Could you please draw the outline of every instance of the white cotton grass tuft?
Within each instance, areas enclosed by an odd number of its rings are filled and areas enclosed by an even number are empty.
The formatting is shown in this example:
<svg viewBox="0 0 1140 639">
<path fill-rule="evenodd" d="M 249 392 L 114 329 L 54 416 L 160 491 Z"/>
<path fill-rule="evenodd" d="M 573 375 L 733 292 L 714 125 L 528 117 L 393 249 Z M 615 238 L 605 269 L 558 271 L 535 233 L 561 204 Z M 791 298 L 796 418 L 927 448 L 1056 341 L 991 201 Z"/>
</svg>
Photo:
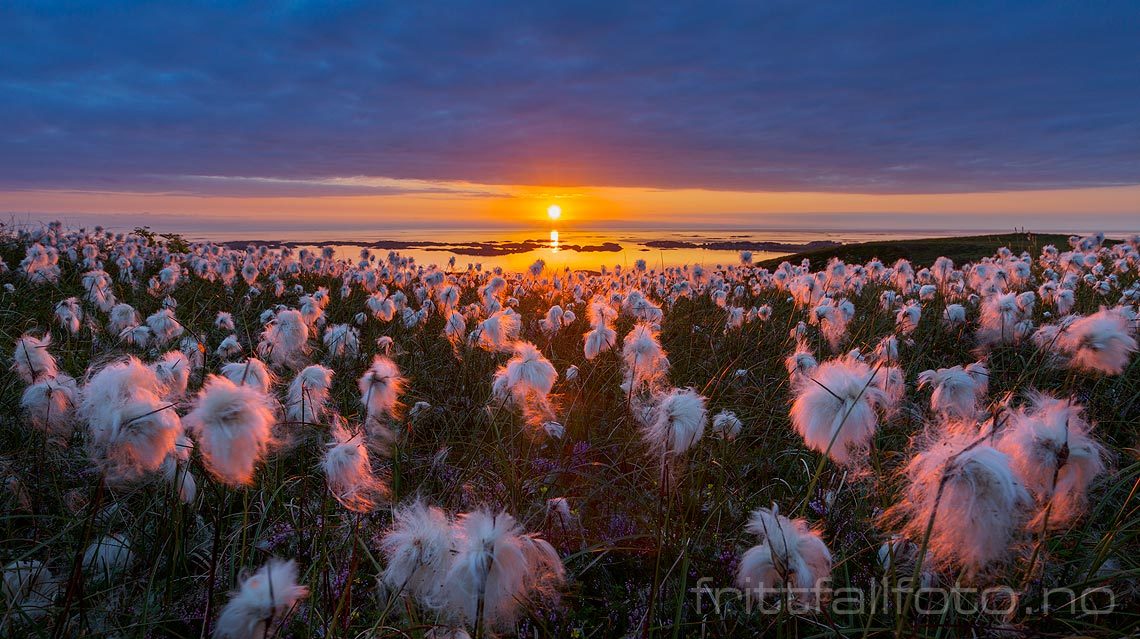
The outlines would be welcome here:
<svg viewBox="0 0 1140 639">
<path fill-rule="evenodd" d="M 1132 355 L 1138 348 L 1136 339 L 1130 334 L 1129 319 L 1117 309 L 1102 309 L 1096 313 L 1072 321 L 1056 336 L 1056 349 L 1068 357 L 1070 367 L 1078 370 L 1109 375 L 1120 375 L 1128 365 Z"/>
<path fill-rule="evenodd" d="M 515 626 L 525 602 L 552 596 L 564 580 L 564 570 L 561 560 L 551 545 L 540 538 L 525 534 L 514 518 L 505 512 L 481 509 L 458 516 L 454 526 L 456 551 L 446 578 L 445 603 L 441 610 L 445 618 L 472 626 L 480 625 L 489 630 L 507 630 Z"/>
<path fill-rule="evenodd" d="M 942 320 L 943 324 L 949 327 L 953 327 L 963 325 L 966 321 L 967 316 L 965 307 L 960 304 L 948 304 L 943 311 Z"/>
<path fill-rule="evenodd" d="M 519 341 L 513 345 L 514 355 L 505 365 L 496 371 L 492 387 L 494 396 L 500 400 L 507 400 L 512 404 L 522 410 L 524 417 L 529 425 L 536 428 L 554 418 L 554 409 L 550 402 L 549 395 L 558 376 L 556 369 L 533 344 Z"/>
<path fill-rule="evenodd" d="M 517 397 L 533 392 L 545 398 L 551 391 L 558 376 L 556 369 L 534 344 L 520 341 L 513 344 L 514 355 L 505 365 L 507 385 Z"/>
<path fill-rule="evenodd" d="M 286 420 L 295 423 L 314 425 L 321 423 L 328 409 L 327 404 L 334 372 L 326 367 L 318 365 L 310 365 L 297 374 L 288 387 L 286 406 Z"/>
<path fill-rule="evenodd" d="M 308 596 L 308 588 L 297 583 L 298 569 L 294 561 L 285 561 L 275 558 L 270 560 L 252 575 L 242 580 L 238 590 L 234 592 L 219 616 L 212 635 L 216 639 L 267 639 L 276 635 L 297 603 Z"/>
<path fill-rule="evenodd" d="M 108 481 L 113 483 L 135 481 L 160 470 L 163 462 L 174 450 L 178 437 L 183 431 L 181 420 L 171 405 L 148 393 L 141 392 L 112 412 L 110 421 L 97 425 L 93 423 L 89 425 L 89 447 L 92 459 L 105 475 Z"/>
<path fill-rule="evenodd" d="M 128 537 L 122 534 L 108 534 L 99 538 L 88 546 L 83 555 L 82 564 L 83 568 L 92 578 L 106 582 L 112 582 L 132 565 L 136 558 L 132 545 Z"/>
<path fill-rule="evenodd" d="M 849 358 L 841 358 L 824 362 L 809 376 L 796 386 L 796 397 L 791 408 L 790 414 L 793 425 L 808 447 L 826 454 L 836 463 L 847 465 L 855 462 L 852 452 L 867 448 L 880 422 L 875 408 L 888 405 L 887 396 L 875 382 L 876 372 L 865 363 Z"/>
<path fill-rule="evenodd" d="M 21 406 L 26 413 L 32 426 L 44 433 L 49 439 L 61 443 L 66 443 L 72 434 L 75 417 L 75 412 L 79 399 L 79 391 L 75 380 L 66 374 L 58 374 L 52 377 L 47 377 L 28 386 L 24 391 L 21 398 Z"/>
<path fill-rule="evenodd" d="M 627 394 L 643 388 L 651 389 L 667 375 L 669 367 L 669 361 L 660 343 L 657 331 L 652 325 L 643 322 L 635 325 L 625 337 L 622 350 L 624 381 L 622 387 Z"/>
<path fill-rule="evenodd" d="M 593 360 L 600 354 L 607 351 L 613 347 L 616 341 L 616 332 L 611 326 L 617 315 L 617 311 L 606 302 L 604 298 L 596 297 L 590 303 L 587 310 L 587 319 L 592 328 L 584 336 L 584 355 L 587 360 Z"/>
<path fill-rule="evenodd" d="M 727 440 L 733 440 L 738 436 L 742 429 L 743 425 L 741 421 L 735 413 L 726 409 L 721 411 L 714 416 L 711 427 L 711 432 L 717 437 Z"/>
<path fill-rule="evenodd" d="M 356 328 L 346 324 L 335 324 L 326 329 L 323 340 L 329 357 L 334 360 L 352 360 L 358 357 L 360 350 L 360 339 L 359 332 Z"/>
<path fill-rule="evenodd" d="M 124 303 L 119 303 L 112 308 L 109 314 L 109 318 L 107 328 L 109 334 L 118 335 L 128 328 L 133 328 L 139 325 L 139 317 L 137 312 L 131 305 Z"/>
<path fill-rule="evenodd" d="M 276 420 L 268 397 L 255 387 L 235 384 L 225 377 L 210 375 L 196 398 L 193 410 L 184 418 L 185 427 L 194 435 L 205 466 L 212 475 L 224 484 L 235 487 L 252 484 L 256 466 L 265 456 L 273 441 L 272 428 Z"/>
<path fill-rule="evenodd" d="M 179 435 L 176 442 L 174 451 L 166 457 L 161 466 L 163 478 L 172 489 L 178 494 L 180 501 L 186 504 L 191 504 L 195 501 L 197 494 L 197 482 L 190 468 L 189 462 L 191 453 L 193 449 L 193 441 L 184 435 Z"/>
<path fill-rule="evenodd" d="M 444 329 L 444 335 L 452 345 L 456 347 L 461 343 L 466 332 L 466 319 L 463 314 L 456 310 L 450 310 L 448 314 Z"/>
<path fill-rule="evenodd" d="M 161 356 L 158 361 L 153 362 L 150 366 L 162 388 L 161 397 L 167 401 L 175 401 L 181 399 L 185 394 L 188 386 L 190 373 L 190 363 L 186 356 L 180 351 L 168 351 Z"/>
<path fill-rule="evenodd" d="M 931 401 L 931 409 L 945 421 L 973 423 L 981 407 L 981 403 L 988 391 L 988 369 L 983 363 L 976 362 L 964 367 L 959 365 L 943 369 L 921 371 L 918 376 L 918 385 L 920 389 L 928 386 L 932 388 Z"/>
<path fill-rule="evenodd" d="M 101 427 L 112 418 L 112 413 L 139 393 L 145 393 L 156 397 L 162 394 L 163 387 L 154 372 L 135 357 L 129 356 L 118 360 L 114 360 L 95 370 L 89 371 L 89 377 L 82 389 L 79 417 L 97 427 Z"/>
<path fill-rule="evenodd" d="M 405 379 L 394 361 L 384 356 L 376 356 L 369 367 L 358 381 L 358 388 L 361 394 L 361 403 L 365 408 L 369 429 L 376 425 L 383 426 L 386 421 L 398 418 L 400 408 L 399 396 L 403 390 Z"/>
<path fill-rule="evenodd" d="M 509 309 L 496 311 L 478 325 L 477 334 L 479 347 L 485 350 L 493 352 L 506 352 L 510 350 L 514 341 L 518 338 L 521 326 L 518 315 Z"/>
<path fill-rule="evenodd" d="M 178 435 L 182 433 L 182 424 L 171 403 L 162 399 L 165 387 L 152 370 L 132 356 L 107 364 L 92 375 L 83 388 L 77 413 L 79 418 L 87 423 L 89 452 L 94 462 L 110 482 L 131 482 L 158 471 L 164 459 L 173 451 Z"/>
<path fill-rule="evenodd" d="M 929 528 L 927 551 L 939 570 L 961 569 L 967 578 L 974 578 L 994 565 L 1009 560 L 1013 546 L 1022 527 L 1031 497 L 1012 470 L 1009 457 L 974 435 L 946 433 L 914 456 L 905 469 L 908 485 L 900 502 L 887 511 L 885 518 L 888 522 L 903 521 L 902 532 L 907 538 L 921 546 Z"/>
<path fill-rule="evenodd" d="M 241 353 L 242 347 L 236 335 L 232 334 L 222 340 L 215 351 L 215 355 L 224 359 L 232 357 Z"/>
<path fill-rule="evenodd" d="M 805 342 L 798 342 L 795 351 L 785 359 L 785 367 L 794 386 L 798 385 L 806 381 L 810 383 L 809 377 L 813 376 L 819 365 L 817 360 Z"/>
<path fill-rule="evenodd" d="M 1018 302 L 1018 296 L 1013 293 L 995 293 L 983 298 L 977 333 L 977 341 L 984 346 L 991 346 L 1001 344 L 1010 344 L 1016 342 L 1020 336 L 1018 324 L 1029 316 Z"/>
<path fill-rule="evenodd" d="M 235 331 L 235 325 L 232 313 L 223 311 L 219 311 L 216 316 L 214 324 L 217 328 L 227 331 Z"/>
<path fill-rule="evenodd" d="M 182 324 L 178 322 L 172 309 L 168 308 L 163 308 L 151 315 L 146 320 L 146 325 L 149 327 L 154 338 L 159 344 L 166 344 L 181 336 L 184 331 Z"/>
<path fill-rule="evenodd" d="M 374 475 L 363 435 L 351 432 L 342 424 L 337 423 L 331 430 L 333 441 L 329 443 L 321 462 L 321 466 L 331 493 L 343 507 L 354 512 L 371 512 L 379 503 L 389 501 L 390 491 L 385 483 Z"/>
<path fill-rule="evenodd" d="M 76 335 L 80 329 L 83 317 L 83 314 L 77 298 L 70 297 L 57 304 L 55 308 L 55 318 L 58 324 L 66 330 L 70 335 Z"/>
<path fill-rule="evenodd" d="M 654 404 L 646 422 L 641 429 L 642 436 L 653 449 L 661 454 L 682 455 L 695 445 L 703 436 L 707 422 L 707 413 L 704 397 L 691 388 L 677 388 L 654 398 Z"/>
<path fill-rule="evenodd" d="M 616 341 L 616 333 L 612 327 L 601 325 L 593 328 L 584 335 L 584 355 L 587 360 L 593 360 L 600 354 L 609 350 L 613 347 Z"/>
<path fill-rule="evenodd" d="M 539 326 L 545 335 L 550 336 L 557 334 L 564 324 L 564 311 L 560 305 L 553 305 L 548 310 L 544 317 L 539 322 Z"/>
<path fill-rule="evenodd" d="M 1012 469 L 1037 500 L 1038 507 L 1028 526 L 1033 530 L 1061 528 L 1074 522 L 1084 511 L 1090 484 L 1106 470 L 1106 450 L 1091 434 L 1092 427 L 1084 418 L 1082 408 L 1068 401 L 1031 391 L 1028 405 L 1011 413 L 1007 424 L 995 446 L 1010 458 Z"/>
<path fill-rule="evenodd" d="M 818 603 L 820 593 L 830 578 L 832 561 L 830 552 L 817 531 L 812 530 L 804 519 L 792 520 L 780 514 L 774 504 L 771 509 L 762 508 L 753 512 L 746 527 L 747 531 L 758 537 L 760 543 L 745 552 L 738 567 L 736 583 L 740 588 L 755 592 L 760 596 L 775 594 L 778 589 L 788 588 L 800 602 L 810 605 Z"/>
<path fill-rule="evenodd" d="M 908 335 L 914 332 L 917 328 L 921 318 L 921 306 L 915 303 L 912 303 L 905 306 L 896 313 L 896 324 L 899 331 L 904 335 Z"/>
<path fill-rule="evenodd" d="M 233 362 L 223 365 L 220 370 L 221 375 L 237 385 L 251 386 L 267 396 L 272 387 L 276 382 L 276 376 L 262 360 L 251 358 L 243 362 Z"/>
<path fill-rule="evenodd" d="M 267 324 L 257 348 L 260 356 L 267 359 L 274 366 L 298 369 L 305 365 L 309 349 L 309 327 L 300 311 L 293 309 L 283 309 Z"/>
<path fill-rule="evenodd" d="M 888 576 L 893 575 L 892 581 L 910 580 L 918 566 L 919 546 L 900 535 L 894 535 L 880 546 L 877 557 L 884 574 Z M 924 555 L 919 582 L 919 588 L 930 588 L 938 581 L 938 574 L 931 566 Z"/>
<path fill-rule="evenodd" d="M 455 542 L 451 522 L 444 511 L 418 500 L 409 505 L 397 507 L 393 514 L 394 524 L 381 540 L 380 546 L 387 562 L 380 578 L 390 591 L 396 594 L 408 593 L 427 608 L 436 609 L 443 607 L 447 573 L 450 569 Z"/>
<path fill-rule="evenodd" d="M 52 607 L 60 589 L 60 582 L 43 562 L 35 560 L 17 560 L 9 563 L 3 567 L 3 596 L 9 610 L 4 616 L 4 622 L 0 622 L 0 628 L 8 629 L 22 622 L 31 622 L 45 617 L 52 611 Z M 6 623 L 9 619 L 14 622 L 11 627 Z"/>
<path fill-rule="evenodd" d="M 56 377 L 58 373 L 58 366 L 55 358 L 51 354 L 48 349 L 51 344 L 51 334 L 46 334 L 41 338 L 26 334 L 17 339 L 13 354 L 13 368 L 19 377 L 27 384 L 31 384 L 39 380 Z"/>
</svg>

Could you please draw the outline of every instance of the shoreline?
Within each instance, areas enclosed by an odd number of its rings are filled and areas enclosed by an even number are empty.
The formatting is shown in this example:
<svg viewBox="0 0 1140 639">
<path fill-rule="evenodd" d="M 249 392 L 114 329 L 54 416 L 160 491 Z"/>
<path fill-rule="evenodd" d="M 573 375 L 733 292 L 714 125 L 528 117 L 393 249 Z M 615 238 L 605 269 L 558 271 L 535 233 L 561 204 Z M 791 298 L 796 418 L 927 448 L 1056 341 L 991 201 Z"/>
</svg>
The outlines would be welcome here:
<svg viewBox="0 0 1140 639">
<path fill-rule="evenodd" d="M 519 241 L 488 241 L 460 243 L 424 240 L 381 240 L 366 242 L 347 240 L 332 240 L 321 242 L 311 242 L 295 240 L 228 240 L 216 243 L 231 249 L 241 249 L 251 245 L 272 248 L 295 248 L 309 246 L 358 246 L 362 248 L 381 250 L 400 250 L 415 249 L 445 252 L 468 256 L 491 257 L 525 253 L 551 247 L 551 240 L 527 240 Z M 642 251 L 652 250 L 691 249 L 788 253 L 834 249 L 844 244 L 840 242 L 827 240 L 815 240 L 804 243 L 794 243 L 770 241 L 719 241 L 699 242 L 675 240 L 650 240 L 639 245 Z M 583 253 L 620 252 L 626 248 L 616 242 L 603 242 L 599 244 L 583 244 L 561 243 L 557 245 L 560 250 Z"/>
</svg>

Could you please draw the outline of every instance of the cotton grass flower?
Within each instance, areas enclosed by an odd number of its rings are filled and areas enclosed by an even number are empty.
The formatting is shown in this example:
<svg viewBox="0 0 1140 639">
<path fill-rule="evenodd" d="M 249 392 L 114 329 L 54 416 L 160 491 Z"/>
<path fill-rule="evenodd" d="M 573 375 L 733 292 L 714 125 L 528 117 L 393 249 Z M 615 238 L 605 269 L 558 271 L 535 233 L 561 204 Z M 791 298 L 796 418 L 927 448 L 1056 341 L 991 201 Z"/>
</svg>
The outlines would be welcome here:
<svg viewBox="0 0 1140 639">
<path fill-rule="evenodd" d="M 242 352 L 242 347 L 236 335 L 231 334 L 222 340 L 215 351 L 216 356 L 224 359 L 236 356 Z"/>
<path fill-rule="evenodd" d="M 344 360 L 355 359 L 359 354 L 360 342 L 359 331 L 354 327 L 344 324 L 335 324 L 326 329 L 323 340 L 329 357 L 334 360 Z"/>
<path fill-rule="evenodd" d="M 743 425 L 739 418 L 732 411 L 726 410 L 722 410 L 713 417 L 711 429 L 712 433 L 719 438 L 731 441 L 735 439 L 739 434 Z"/>
<path fill-rule="evenodd" d="M 595 327 L 586 333 L 584 337 L 584 355 L 587 360 L 593 360 L 600 354 L 607 351 L 613 347 L 616 341 L 616 332 L 608 326 L 602 325 Z"/>
<path fill-rule="evenodd" d="M 223 365 L 220 370 L 220 374 L 236 385 L 251 386 L 267 396 L 272 387 L 276 382 L 276 377 L 264 362 L 255 358 L 251 358 L 243 362 L 233 362 Z"/>
<path fill-rule="evenodd" d="M 810 377 L 797 385 L 796 396 L 790 412 L 793 425 L 808 447 L 826 454 L 837 463 L 846 465 L 854 462 L 851 452 L 868 447 L 878 425 L 877 408 L 886 405 L 886 394 L 874 383 L 875 373 L 867 364 L 848 358 L 829 360 L 820 365 Z"/>
<path fill-rule="evenodd" d="M 921 307 L 917 304 L 912 303 L 903 307 L 896 315 L 896 325 L 901 334 L 908 335 L 914 332 L 917 328 L 921 318 Z"/>
<path fill-rule="evenodd" d="M 988 370 L 982 363 L 973 363 L 966 367 L 958 366 L 942 369 L 921 371 L 918 376 L 918 388 L 932 387 L 931 397 L 931 409 L 944 420 L 972 422 L 980 409 L 980 405 L 988 390 Z"/>
<path fill-rule="evenodd" d="M 931 558 L 940 570 L 961 569 L 968 578 L 976 577 L 994 565 L 1007 560 L 1032 500 L 1012 470 L 1009 457 L 972 435 L 945 434 L 916 455 L 904 469 L 908 484 L 901 502 L 887 512 L 886 521 L 902 520 L 904 536 L 921 545 L 923 540 Z"/>
<path fill-rule="evenodd" d="M 1069 358 L 1069 366 L 1078 370 L 1109 375 L 1120 375 L 1128 365 L 1132 355 L 1138 348 L 1137 341 L 1130 333 L 1128 318 L 1115 309 L 1102 309 L 1096 313 L 1074 320 L 1056 336 L 1056 348 Z"/>
<path fill-rule="evenodd" d="M 515 625 L 526 602 L 553 595 L 554 591 L 564 581 L 564 568 L 556 552 L 546 541 L 523 533 L 521 526 L 507 513 L 481 509 L 460 515 L 455 523 L 455 546 L 457 550 L 446 578 L 445 606 L 441 609 L 445 617 L 472 626 L 481 625 L 489 630 L 508 630 Z"/>
<path fill-rule="evenodd" d="M 107 328 L 108 332 L 114 335 L 122 333 L 125 329 L 132 328 L 139 325 L 139 317 L 137 312 L 131 305 L 124 303 L 119 303 L 112 308 L 109 314 L 109 318 Z"/>
<path fill-rule="evenodd" d="M 1030 529 L 1039 530 L 1047 524 L 1049 529 L 1068 526 L 1084 512 L 1089 485 L 1106 470 L 1104 448 L 1091 434 L 1092 426 L 1084 419 L 1082 409 L 1068 401 L 1032 392 L 1027 406 L 1012 413 L 996 447 L 1010 457 L 1012 469 L 1037 500 L 1038 508 L 1029 524 Z"/>
<path fill-rule="evenodd" d="M 51 334 L 46 334 L 40 339 L 26 333 L 17 339 L 13 355 L 13 368 L 17 374 L 25 383 L 30 384 L 42 379 L 55 378 L 58 373 L 58 364 L 47 348 L 51 345 Z"/>
<path fill-rule="evenodd" d="M 793 385 L 798 385 L 814 374 L 819 365 L 815 357 L 805 343 L 799 342 L 795 351 L 785 359 L 785 367 L 791 379 Z"/>
<path fill-rule="evenodd" d="M 333 441 L 328 445 L 321 464 L 330 491 L 340 504 L 347 509 L 354 512 L 370 512 L 380 503 L 390 499 L 390 492 L 386 484 L 374 475 L 370 462 L 369 454 L 362 435 L 353 433 L 342 425 L 338 424 L 332 428 Z"/>
<path fill-rule="evenodd" d="M 181 351 L 170 351 L 163 354 L 158 361 L 151 363 L 150 367 L 162 388 L 161 397 L 167 401 L 175 401 L 181 399 L 185 394 L 188 386 L 190 373 L 190 364 L 186 356 Z"/>
<path fill-rule="evenodd" d="M 64 374 L 59 374 L 53 377 L 47 377 L 27 387 L 21 397 L 21 407 L 26 413 L 32 426 L 44 433 L 49 439 L 65 444 L 71 435 L 75 418 L 75 410 L 78 403 L 79 391 L 74 379 Z"/>
<path fill-rule="evenodd" d="M 624 369 L 624 377 L 623 390 L 628 393 L 641 387 L 652 387 L 668 374 L 669 361 L 659 341 L 657 331 L 650 324 L 640 323 L 633 327 L 625 337 L 622 350 Z"/>
<path fill-rule="evenodd" d="M 210 375 L 197 397 L 193 410 L 184 418 L 185 427 L 195 436 L 206 468 L 219 481 L 232 487 L 252 484 L 256 466 L 265 456 L 273 440 L 272 428 L 276 420 L 268 398 L 253 386 L 236 385 L 225 377 Z"/>
<path fill-rule="evenodd" d="M 698 442 L 703 436 L 707 421 L 705 398 L 690 388 L 676 388 L 655 399 L 655 404 L 651 413 L 651 419 L 641 429 L 642 437 L 656 450 L 665 455 L 682 455 Z"/>
<path fill-rule="evenodd" d="M 818 604 L 820 592 L 831 575 L 831 554 L 818 532 L 812 530 L 804 519 L 792 520 L 779 514 L 778 508 L 774 506 L 770 509 L 759 509 L 753 512 L 746 527 L 747 531 L 758 537 L 760 543 L 746 551 L 741 560 L 735 582 L 742 589 L 754 591 L 761 596 L 774 594 L 777 589 L 790 588 L 795 598 L 808 605 Z"/>
<path fill-rule="evenodd" d="M 398 507 L 394 510 L 392 527 L 382 538 L 380 546 L 386 560 L 381 579 L 390 591 L 397 594 L 407 593 L 427 608 L 436 609 L 444 606 L 445 579 L 451 566 L 455 541 L 450 520 L 441 509 L 427 505 L 419 499 L 409 505 Z"/>
<path fill-rule="evenodd" d="M 60 590 L 60 583 L 47 566 L 41 561 L 16 560 L 9 563 L 3 567 L 3 594 L 8 611 L 4 616 L 5 621 L 10 619 L 14 622 L 30 622 L 44 618 L 51 612 L 53 604 Z M 21 624 L 15 623 L 8 625 L 0 622 L 0 629 L 7 629 Z"/>
<path fill-rule="evenodd" d="M 258 353 L 274 365 L 298 369 L 304 366 L 309 349 L 308 341 L 310 329 L 300 311 L 292 309 L 283 309 L 277 313 L 273 320 L 267 325 L 261 336 L 261 340 L 258 345 Z"/>
<path fill-rule="evenodd" d="M 165 457 L 173 451 L 177 437 L 182 431 L 181 421 L 170 403 L 161 399 L 166 387 L 151 370 L 133 356 L 109 363 L 93 374 L 82 389 L 78 415 L 88 426 L 88 448 L 94 461 L 110 482 L 131 482 L 158 471 Z"/>
<path fill-rule="evenodd" d="M 110 412 L 111 419 L 105 423 L 89 423 L 91 456 L 110 482 L 116 483 L 133 481 L 157 472 L 168 455 L 174 451 L 176 442 L 183 429 L 181 421 L 170 405 L 149 393 L 139 392 L 136 396 Z"/>
<path fill-rule="evenodd" d="M 197 482 L 190 468 L 189 461 L 193 446 L 193 442 L 184 435 L 179 435 L 176 442 L 174 451 L 166 457 L 161 467 L 163 478 L 172 489 L 178 494 L 180 501 L 186 504 L 191 504 L 195 501 L 197 493 Z"/>
<path fill-rule="evenodd" d="M 587 311 L 587 319 L 592 328 L 584 336 L 584 355 L 587 360 L 593 360 L 600 354 L 612 348 L 616 341 L 616 332 L 612 327 L 612 322 L 617 318 L 617 311 L 606 303 L 605 298 L 597 297 L 590 302 Z"/>
<path fill-rule="evenodd" d="M 122 534 L 109 534 L 99 538 L 88 546 L 83 554 L 82 563 L 83 569 L 90 574 L 92 578 L 108 583 L 112 582 L 130 567 L 136 558 L 132 545 L 128 537 Z"/>
<path fill-rule="evenodd" d="M 990 346 L 1015 343 L 1020 335 L 1016 327 L 1024 319 L 1029 317 L 1018 303 L 1018 296 L 1013 293 L 998 293 L 984 297 L 977 333 L 977 341 L 984 346 Z"/>
<path fill-rule="evenodd" d="M 405 380 L 395 362 L 379 354 L 358 381 L 358 388 L 361 394 L 361 403 L 366 409 L 366 426 L 373 434 L 385 439 L 391 436 L 386 422 L 398 418 L 400 407 L 398 399 L 403 390 Z"/>
<path fill-rule="evenodd" d="M 58 324 L 66 330 L 70 335 L 76 335 L 80 330 L 83 317 L 82 311 L 77 298 L 70 297 L 57 304 L 55 308 L 55 318 Z"/>
<path fill-rule="evenodd" d="M 327 404 L 333 376 L 333 371 L 326 367 L 318 365 L 310 365 L 302 370 L 293 380 L 288 387 L 286 407 L 286 421 L 304 424 L 319 424 L 327 411 Z"/>
<path fill-rule="evenodd" d="M 526 342 L 515 342 L 514 347 L 514 356 L 501 368 L 496 372 L 493 387 L 496 397 L 509 400 L 523 411 L 528 424 L 536 426 L 552 419 L 554 411 L 550 403 L 549 395 L 558 376 L 556 369 L 533 344 Z"/>
<path fill-rule="evenodd" d="M 172 309 L 164 308 L 149 316 L 146 320 L 146 324 L 150 329 L 153 337 L 160 344 L 166 344 L 176 339 L 182 335 L 184 331 L 182 324 L 178 322 Z"/>
<path fill-rule="evenodd" d="M 478 344 L 480 348 L 493 352 L 505 352 L 510 351 L 513 343 L 519 336 L 520 324 L 518 316 L 508 309 L 497 311 L 478 325 Z"/>
<path fill-rule="evenodd" d="M 243 579 L 237 592 L 231 594 L 230 600 L 222 610 L 212 635 L 216 639 L 241 639 L 268 638 L 276 635 L 297 603 L 308 596 L 308 588 L 297 583 L 298 570 L 295 561 L 285 561 L 272 558 L 251 576 Z"/>
<path fill-rule="evenodd" d="M 214 324 L 217 328 L 227 331 L 235 331 L 235 324 L 231 313 L 223 311 L 219 311 L 216 316 Z"/>
</svg>

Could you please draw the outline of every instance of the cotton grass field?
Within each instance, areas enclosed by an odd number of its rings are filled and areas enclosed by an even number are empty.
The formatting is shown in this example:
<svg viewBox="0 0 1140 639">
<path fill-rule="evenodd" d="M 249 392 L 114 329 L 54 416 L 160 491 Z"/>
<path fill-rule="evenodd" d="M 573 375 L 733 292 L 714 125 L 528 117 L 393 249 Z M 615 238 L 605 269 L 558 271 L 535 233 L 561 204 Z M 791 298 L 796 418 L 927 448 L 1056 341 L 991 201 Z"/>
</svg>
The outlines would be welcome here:
<svg viewBox="0 0 1140 639">
<path fill-rule="evenodd" d="M 979 636 L 1117 636 L 1140 628 L 1140 488 L 1137 320 L 1140 239 L 1022 237 L 982 259 L 811 260 L 680 268 L 552 272 L 539 261 L 526 273 L 416 264 L 395 254 L 363 253 L 351 264 L 322 253 L 191 244 L 176 236 L 67 229 L 57 224 L 31 231 L 4 229 L 0 238 L 0 344 L 5 372 L 0 390 L 4 602 L 0 634 L 15 637 L 320 637 Z"/>
</svg>

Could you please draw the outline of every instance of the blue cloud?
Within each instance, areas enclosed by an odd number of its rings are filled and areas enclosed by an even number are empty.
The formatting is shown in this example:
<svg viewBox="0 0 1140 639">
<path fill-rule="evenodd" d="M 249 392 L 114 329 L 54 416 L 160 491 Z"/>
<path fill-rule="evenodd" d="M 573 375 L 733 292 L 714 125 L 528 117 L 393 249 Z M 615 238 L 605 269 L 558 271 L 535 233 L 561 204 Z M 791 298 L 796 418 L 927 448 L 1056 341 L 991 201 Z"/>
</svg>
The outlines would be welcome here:
<svg viewBox="0 0 1140 639">
<path fill-rule="evenodd" d="M 543 183 L 735 189 L 913 192 L 1056 188 L 1140 183 L 1140 11 L 1130 2 L 1073 3 L 817 2 L 577 3 L 573 4 L 458 2 L 292 3 L 264 13 L 229 3 L 4 3 L 0 15 L 0 188 L 144 189 L 192 175 L 259 177 L 305 180 L 361 175 L 490 183 Z"/>
</svg>

